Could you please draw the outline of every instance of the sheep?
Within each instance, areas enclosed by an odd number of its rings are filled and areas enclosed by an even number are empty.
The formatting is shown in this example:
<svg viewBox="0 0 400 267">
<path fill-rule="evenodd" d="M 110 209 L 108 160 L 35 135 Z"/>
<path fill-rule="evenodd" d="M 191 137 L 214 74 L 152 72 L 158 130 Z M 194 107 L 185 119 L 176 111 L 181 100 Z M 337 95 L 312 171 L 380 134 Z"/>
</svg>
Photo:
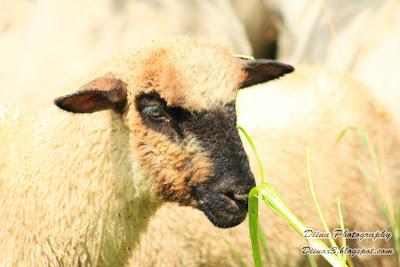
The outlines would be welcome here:
<svg viewBox="0 0 400 267">
<path fill-rule="evenodd" d="M 0 100 L 15 104 L 19 104 L 23 98 L 25 107 L 34 109 L 48 105 L 57 96 L 66 92 L 59 91 L 68 82 L 81 79 L 81 74 L 95 68 L 105 60 L 122 50 L 137 48 L 152 40 L 183 35 L 201 38 L 206 41 L 213 42 L 228 46 L 237 54 L 252 54 L 251 48 L 242 25 L 234 13 L 228 0 L 156 0 L 148 1 L 98 0 L 94 5 L 92 0 L 67 1 L 40 0 L 39 1 L 18 0 L 3 2 L 0 11 L 0 79 L 5 90 L 0 90 Z"/>
<path fill-rule="evenodd" d="M 278 29 L 277 25 L 279 21 L 278 14 L 273 10 L 264 5 L 264 0 L 253 0 L 249 1 L 231 0 L 232 7 L 245 28 L 247 34 L 253 51 L 253 56 L 265 58 L 275 58 L 276 56 Z"/>
<path fill-rule="evenodd" d="M 267 175 L 266 179 L 276 187 L 290 208 L 309 226 L 316 230 L 323 230 L 308 188 L 305 150 L 308 145 L 311 150 L 311 164 L 316 193 L 331 230 L 339 226 L 336 197 L 340 196 L 343 207 L 344 219 L 346 227 L 360 231 L 374 231 L 383 229 L 388 227 L 379 208 L 373 189 L 357 169 L 356 165 L 360 163 L 374 174 L 373 166 L 356 133 L 347 133 L 339 144 L 335 143 L 341 131 L 348 126 L 363 127 L 368 133 L 375 146 L 386 152 L 382 158 L 388 185 L 393 197 L 398 199 L 400 195 L 400 186 L 398 182 L 400 175 L 400 147 L 399 130 L 394 124 L 390 115 L 371 94 L 368 88 L 356 81 L 349 75 L 328 70 L 324 70 L 319 66 L 296 66 L 296 72 L 277 81 L 239 91 L 237 102 L 238 124 L 242 125 L 252 137 L 257 147 Z M 183 266 L 188 267 L 211 266 L 225 267 L 242 266 L 240 258 L 247 263 L 252 263 L 252 255 L 247 224 L 243 223 L 237 227 L 225 230 L 213 228 L 197 210 L 178 208 L 172 204 L 163 206 L 152 219 L 149 226 L 131 260 L 130 267 L 166 266 Z M 271 266 L 304 266 L 307 261 L 305 257 L 300 255 L 300 247 L 306 244 L 281 218 L 270 210 L 265 208 L 260 211 L 260 223 L 264 230 L 271 259 Z M 352 258 L 356 266 L 396 266 L 394 257 L 387 256 L 375 257 Z M 389 242 L 370 244 L 365 240 L 353 246 L 368 247 L 393 246 Z M 253 172 L 257 178 L 257 169 L 249 147 L 244 146 L 248 152 Z"/>
<path fill-rule="evenodd" d="M 400 15 L 400 1 L 392 0 L 351 1 L 344 5 L 341 1 L 325 1 L 303 0 L 294 2 L 289 0 L 254 0 L 247 2 L 231 0 L 235 9 L 246 29 L 255 52 L 260 51 L 260 47 L 264 46 L 265 53 L 273 55 L 276 49 L 278 60 L 291 62 L 295 64 L 303 63 L 324 65 L 330 69 L 345 70 L 350 71 L 354 77 L 365 83 L 379 100 L 386 105 L 388 109 L 395 117 L 397 123 L 400 127 L 400 121 L 396 115 L 400 113 L 400 107 L 397 102 L 400 96 L 400 82 L 397 76 L 397 71 L 400 67 L 397 59 L 400 54 Z M 270 45 L 274 40 L 272 32 L 277 34 L 277 48 Z M 261 17 L 254 14 L 265 14 Z"/>
<path fill-rule="evenodd" d="M 2 143 L 0 150 L 0 262 L 0 266 L 117 266 L 124 265 L 153 213 L 165 202 L 173 202 L 200 209 L 215 226 L 224 228 L 233 227 L 245 219 L 247 211 L 247 193 L 255 184 L 237 129 L 234 101 L 239 88 L 271 80 L 292 71 L 293 67 L 278 62 L 259 60 L 244 61 L 234 56 L 224 47 L 190 39 L 181 38 L 153 43 L 146 47 L 120 56 L 99 67 L 98 72 L 87 77 L 89 81 L 76 92 L 57 98 L 54 103 L 59 107 L 50 107 L 42 111 L 26 112 L 3 111 L 0 122 L 0 139 Z"/>
<path fill-rule="evenodd" d="M 400 83 L 397 72 L 400 67 L 397 59 L 400 54 L 400 2 L 395 0 L 352 1 L 344 4 L 340 1 L 317 1 L 310 0 L 290 1 L 263 0 L 269 13 L 281 13 L 282 21 L 276 23 L 278 28 L 278 60 L 292 62 L 293 64 L 304 63 L 318 64 L 341 71 L 346 70 L 351 72 L 353 76 L 366 84 L 377 98 L 387 106 L 388 110 L 395 116 L 396 122 L 400 127 L 400 121 L 396 115 L 400 113 L 400 107 L 397 100 L 400 96 Z M 261 30 L 253 35 L 264 35 L 266 30 Z M 247 13 L 259 12 L 260 7 L 253 7 L 253 11 Z M 246 28 L 251 27 L 251 23 L 245 21 Z"/>
</svg>

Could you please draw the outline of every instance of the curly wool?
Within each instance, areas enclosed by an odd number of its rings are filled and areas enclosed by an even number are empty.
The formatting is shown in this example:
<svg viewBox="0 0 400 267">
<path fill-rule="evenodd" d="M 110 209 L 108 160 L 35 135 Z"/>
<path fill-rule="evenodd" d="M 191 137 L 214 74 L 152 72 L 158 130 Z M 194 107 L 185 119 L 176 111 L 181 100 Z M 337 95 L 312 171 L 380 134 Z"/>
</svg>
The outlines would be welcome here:
<svg viewBox="0 0 400 267">
<path fill-rule="evenodd" d="M 178 146 L 157 132 L 153 132 L 144 126 L 140 119 L 134 102 L 137 96 L 146 92 L 155 92 L 164 97 L 166 102 L 193 108 L 205 109 L 231 101 L 235 98 L 243 75 L 240 60 L 233 57 L 228 49 L 186 38 L 155 42 L 138 51 L 122 55 L 101 66 L 98 73 L 89 75 L 84 81 L 69 88 L 76 88 L 109 72 L 127 84 L 128 96 L 124 114 L 108 110 L 89 114 L 71 114 L 53 107 L 32 113 L 27 111 L 1 111 L 0 116 L 0 200 L 3 204 L 0 208 L 0 266 L 22 265 L 27 266 L 119 266 L 125 264 L 131 252 L 135 247 L 151 216 L 161 204 L 160 197 L 154 193 L 172 196 L 172 200 L 189 205 L 188 188 L 208 176 L 210 171 L 209 157 L 202 151 L 194 140 L 190 140 L 184 145 Z M 182 86 L 170 88 L 171 79 L 181 82 Z M 141 74 L 148 69 L 158 70 L 149 77 Z M 189 183 L 183 183 L 187 175 L 194 179 Z M 153 55 L 161 52 L 162 57 L 154 59 Z M 165 63 L 169 68 L 160 70 Z M 157 81 L 157 86 L 149 81 Z"/>
<path fill-rule="evenodd" d="M 400 134 L 389 114 L 371 95 L 368 89 L 345 74 L 310 66 L 298 66 L 296 72 L 277 81 L 240 91 L 237 101 L 239 124 L 243 126 L 253 138 L 261 155 L 267 175 L 267 180 L 276 187 L 290 208 L 309 226 L 317 230 L 323 229 L 316 211 L 308 186 L 305 151 L 307 146 L 311 148 L 311 158 L 312 172 L 316 193 L 331 230 L 339 226 L 336 199 L 339 195 L 342 201 L 345 225 L 349 228 L 360 231 L 374 231 L 383 229 L 388 227 L 373 190 L 357 168 L 358 163 L 366 167 L 372 174 L 376 174 L 374 166 L 356 133 L 348 132 L 340 143 L 335 143 L 341 131 L 346 127 L 355 126 L 364 128 L 368 133 L 374 146 L 384 151 L 384 175 L 392 197 L 396 198 L 400 197 L 400 186 L 398 182 L 400 175 Z M 252 263 L 252 257 L 248 229 L 246 222 L 232 229 L 223 230 L 213 228 L 198 211 L 184 208 L 180 209 L 173 205 L 165 205 L 153 217 L 146 233 L 142 236 L 140 245 L 132 257 L 130 266 L 140 267 L 155 266 L 187 266 L 191 267 L 208 266 L 239 266 L 242 260 L 248 263 Z M 281 218 L 268 209 L 263 208 L 260 212 L 260 223 L 263 227 L 270 254 L 272 266 L 301 266 L 307 263 L 306 257 L 300 255 L 300 247 L 306 244 Z M 375 257 L 364 256 L 352 259 L 356 265 L 363 264 L 367 266 L 395 266 L 395 258 L 390 256 Z M 358 243 L 350 242 L 352 246 L 365 247 L 393 246 L 389 243 L 363 241 Z M 250 156 L 252 168 L 257 173 L 254 157 Z M 251 151 L 247 146 L 247 150 L 251 156 Z"/>
<path fill-rule="evenodd" d="M 76 116 L 51 108 L 43 115 L 21 115 L 6 127 L 2 119 L 0 137 L 4 142 L 1 149 L 1 190 L 0 199 L 4 206 L 0 210 L 1 225 L 0 230 L 0 266 L 13 266 L 21 264 L 25 266 L 56 266 L 61 263 L 67 266 L 90 265 L 112 266 L 124 263 L 136 241 L 140 232 L 146 225 L 149 217 L 154 213 L 160 203 L 150 195 L 151 179 L 140 171 L 138 166 L 128 164 L 135 161 L 127 159 L 134 156 L 129 150 L 127 135 L 121 135 L 124 129 L 112 113 L 106 112 L 88 115 Z"/>
</svg>

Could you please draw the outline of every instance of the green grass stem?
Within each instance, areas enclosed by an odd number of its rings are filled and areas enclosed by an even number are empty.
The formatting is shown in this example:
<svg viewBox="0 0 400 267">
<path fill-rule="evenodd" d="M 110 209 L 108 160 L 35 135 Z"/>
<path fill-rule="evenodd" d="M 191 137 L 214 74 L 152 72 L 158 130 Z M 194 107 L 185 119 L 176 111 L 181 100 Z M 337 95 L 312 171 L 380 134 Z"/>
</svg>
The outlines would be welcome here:
<svg viewBox="0 0 400 267">
<path fill-rule="evenodd" d="M 248 200 L 249 212 L 249 228 L 251 240 L 254 264 L 257 267 L 262 267 L 262 263 L 259 243 L 260 231 L 258 219 L 258 205 L 259 198 L 281 217 L 303 238 L 305 230 L 309 229 L 286 205 L 275 188 L 269 183 L 264 182 L 264 173 L 261 161 L 259 157 L 254 143 L 251 138 L 243 128 L 239 126 L 236 127 L 243 133 L 250 145 L 257 160 L 258 168 L 260 169 L 261 183 L 250 191 Z M 326 253 L 322 255 L 333 267 L 341 267 L 346 266 L 338 256 L 330 253 Z M 318 250 L 329 250 L 325 243 L 318 239 L 306 239 L 311 247 Z"/>
</svg>

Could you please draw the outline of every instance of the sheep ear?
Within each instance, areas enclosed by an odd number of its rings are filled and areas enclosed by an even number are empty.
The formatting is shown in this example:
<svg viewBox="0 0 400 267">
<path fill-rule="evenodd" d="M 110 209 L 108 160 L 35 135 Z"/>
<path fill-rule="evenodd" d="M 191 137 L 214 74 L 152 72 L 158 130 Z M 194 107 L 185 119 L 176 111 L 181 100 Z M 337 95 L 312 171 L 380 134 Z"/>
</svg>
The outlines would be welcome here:
<svg viewBox="0 0 400 267">
<path fill-rule="evenodd" d="M 284 64 L 277 61 L 272 60 L 260 59 L 256 59 L 254 60 L 244 60 L 243 67 L 244 72 L 245 70 L 246 76 L 240 88 L 251 86 L 259 83 L 263 83 L 277 78 L 286 74 L 294 71 L 294 67 L 290 65 Z"/>
<path fill-rule="evenodd" d="M 75 113 L 89 113 L 109 109 L 114 109 L 121 112 L 125 105 L 127 97 L 127 84 L 116 78 L 110 73 L 107 74 L 88 83 L 81 87 L 77 92 L 55 99 L 55 104 L 60 108 L 67 111 Z"/>
</svg>

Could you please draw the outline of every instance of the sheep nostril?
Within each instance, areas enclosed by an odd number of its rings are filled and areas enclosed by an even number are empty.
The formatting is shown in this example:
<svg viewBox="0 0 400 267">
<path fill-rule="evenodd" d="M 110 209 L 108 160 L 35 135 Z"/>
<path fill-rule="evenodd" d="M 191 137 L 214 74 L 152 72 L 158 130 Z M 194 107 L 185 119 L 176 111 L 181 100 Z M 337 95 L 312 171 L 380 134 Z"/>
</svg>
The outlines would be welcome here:
<svg viewBox="0 0 400 267">
<path fill-rule="evenodd" d="M 240 201 L 244 201 L 247 202 L 248 198 L 248 194 L 233 194 L 233 198 L 236 200 Z"/>
<path fill-rule="evenodd" d="M 233 204 L 234 203 L 239 207 L 243 208 L 247 208 L 247 204 L 248 196 L 247 194 L 241 194 L 228 191 L 224 193 L 225 197 L 226 197 L 231 200 Z"/>
</svg>

